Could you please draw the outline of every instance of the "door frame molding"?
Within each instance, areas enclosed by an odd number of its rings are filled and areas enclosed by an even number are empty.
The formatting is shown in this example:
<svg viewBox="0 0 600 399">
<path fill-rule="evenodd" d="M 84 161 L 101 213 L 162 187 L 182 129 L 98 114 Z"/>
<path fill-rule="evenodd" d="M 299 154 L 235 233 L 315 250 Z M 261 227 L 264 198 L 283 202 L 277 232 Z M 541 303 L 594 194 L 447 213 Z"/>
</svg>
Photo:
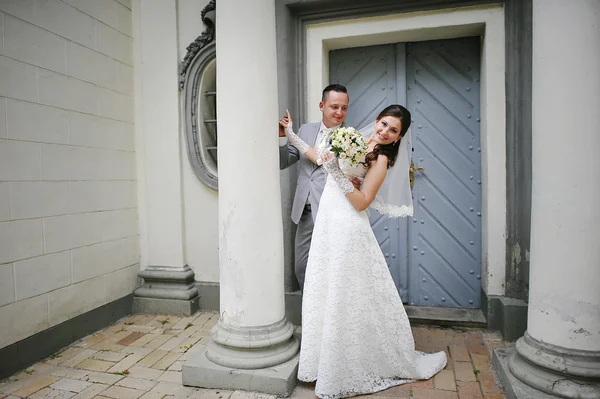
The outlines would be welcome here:
<svg viewBox="0 0 600 399">
<path fill-rule="evenodd" d="M 318 109 L 308 106 L 319 102 L 322 88 L 328 83 L 328 51 L 335 49 L 391 43 L 443 39 L 470 36 L 482 36 L 481 81 L 481 122 L 482 202 L 482 288 L 489 295 L 504 295 L 506 268 L 506 147 L 505 34 L 504 6 L 496 4 L 483 5 L 421 12 L 406 12 L 383 16 L 370 16 L 351 19 L 309 23 L 305 24 L 305 96 L 300 97 L 304 103 L 307 120 L 319 119 Z"/>
<path fill-rule="evenodd" d="M 282 113 L 288 108 L 300 123 L 307 122 L 306 47 L 306 28 L 309 24 L 363 17 L 432 10 L 445 10 L 450 13 L 454 8 L 488 4 L 496 4 L 504 7 L 506 88 L 506 154 L 506 201 L 505 264 L 505 279 L 502 283 L 505 295 L 512 298 L 527 300 L 529 262 L 528 258 L 531 205 L 531 163 L 532 143 L 531 139 L 532 13 L 532 0 L 370 0 L 366 2 L 362 0 L 276 0 L 276 18 L 279 107 Z M 286 259 L 285 264 L 286 278 L 294 282 L 288 288 L 295 284 L 293 267 L 294 239 L 295 226 L 284 217 L 291 209 L 290 201 L 295 187 L 289 183 L 293 179 L 294 171 L 285 170 L 281 177 Z M 489 299 L 489 304 L 482 304 L 485 312 L 495 296 L 483 287 L 483 300 Z M 488 315 L 493 319 L 498 312 Z M 318 106 L 310 102 L 309 107 Z M 514 336 L 521 336 L 522 332 Z"/>
<path fill-rule="evenodd" d="M 503 7 L 498 5 L 482 5 L 447 10 L 394 14 L 387 16 L 356 18 L 352 20 L 325 22 L 307 25 L 306 36 L 306 49 L 307 115 L 309 120 L 317 120 L 320 116 L 315 108 L 308 108 L 308 104 L 319 103 L 322 88 L 328 84 L 329 64 L 329 51 L 334 49 L 390 43 L 445 39 L 468 36 L 482 36 L 480 107 L 481 111 L 481 124 L 480 128 L 482 183 L 482 288 L 490 295 L 504 295 L 506 253 L 506 124 L 504 14 Z"/>
</svg>

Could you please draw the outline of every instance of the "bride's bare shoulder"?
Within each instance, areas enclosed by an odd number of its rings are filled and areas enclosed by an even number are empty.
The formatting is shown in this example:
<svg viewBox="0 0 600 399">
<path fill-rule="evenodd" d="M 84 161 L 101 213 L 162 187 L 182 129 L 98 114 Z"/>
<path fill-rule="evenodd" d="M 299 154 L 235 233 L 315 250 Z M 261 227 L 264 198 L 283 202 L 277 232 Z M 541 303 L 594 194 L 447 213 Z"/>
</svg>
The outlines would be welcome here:
<svg viewBox="0 0 600 399">
<path fill-rule="evenodd" d="M 377 167 L 386 168 L 386 170 L 389 162 L 389 160 L 387 156 L 383 154 L 379 154 L 376 160 L 373 161 L 371 167 L 377 165 Z"/>
</svg>

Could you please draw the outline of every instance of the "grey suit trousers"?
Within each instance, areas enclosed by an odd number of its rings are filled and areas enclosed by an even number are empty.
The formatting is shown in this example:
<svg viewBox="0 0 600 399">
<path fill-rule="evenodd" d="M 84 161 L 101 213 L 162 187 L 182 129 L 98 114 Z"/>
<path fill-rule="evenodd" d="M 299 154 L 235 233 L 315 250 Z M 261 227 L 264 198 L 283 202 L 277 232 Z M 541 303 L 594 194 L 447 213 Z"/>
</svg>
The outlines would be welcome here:
<svg viewBox="0 0 600 399">
<path fill-rule="evenodd" d="M 299 151 L 294 146 L 287 144 L 279 147 L 280 157 L 280 169 L 284 169 L 298 162 L 298 176 L 292 208 L 291 219 L 297 226 L 295 241 L 295 273 L 301 289 L 303 289 L 305 273 L 315 217 L 318 211 L 319 201 L 325 185 L 326 177 L 325 173 L 321 167 L 317 167 L 305 157 L 300 155 Z M 314 145 L 317 137 L 321 123 L 302 124 L 298 132 L 298 136 L 310 145 Z M 310 200 L 311 207 L 306 207 L 307 200 Z"/>
<path fill-rule="evenodd" d="M 295 273 L 301 290 L 303 290 L 306 270 L 314 224 L 311 210 L 305 207 L 298 223 L 295 238 Z"/>
</svg>

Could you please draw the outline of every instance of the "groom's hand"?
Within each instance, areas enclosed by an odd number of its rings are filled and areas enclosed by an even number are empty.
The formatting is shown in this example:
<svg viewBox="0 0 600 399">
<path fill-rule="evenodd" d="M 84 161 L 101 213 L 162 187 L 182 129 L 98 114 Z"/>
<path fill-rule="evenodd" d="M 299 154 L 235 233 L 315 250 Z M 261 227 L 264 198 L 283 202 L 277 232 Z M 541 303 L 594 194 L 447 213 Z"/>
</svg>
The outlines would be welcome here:
<svg viewBox="0 0 600 399">
<path fill-rule="evenodd" d="M 285 137 L 285 129 L 287 126 L 287 121 L 285 117 L 285 116 L 279 120 L 279 137 Z"/>
<path fill-rule="evenodd" d="M 285 116 L 280 119 L 279 124 L 279 137 L 286 137 L 285 130 L 290 122 L 292 121 L 291 116 L 288 110 L 287 108 Z"/>
<path fill-rule="evenodd" d="M 285 137 L 285 130 L 287 127 L 288 122 L 286 117 L 285 116 L 279 120 L 279 137 Z"/>
<path fill-rule="evenodd" d="M 285 127 L 282 123 L 282 120 L 280 120 L 279 123 L 279 137 L 286 137 L 285 130 L 285 129 L 287 125 L 286 123 Z"/>
</svg>

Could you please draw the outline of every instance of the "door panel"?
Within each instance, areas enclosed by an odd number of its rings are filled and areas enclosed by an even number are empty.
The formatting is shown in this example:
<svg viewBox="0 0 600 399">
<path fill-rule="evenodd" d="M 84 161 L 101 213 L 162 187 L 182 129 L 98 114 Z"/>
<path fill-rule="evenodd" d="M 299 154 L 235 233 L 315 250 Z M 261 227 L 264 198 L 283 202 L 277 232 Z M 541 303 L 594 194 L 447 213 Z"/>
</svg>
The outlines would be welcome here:
<svg viewBox="0 0 600 399">
<path fill-rule="evenodd" d="M 425 168 L 424 172 L 416 173 L 413 194 L 415 206 L 415 214 L 409 229 L 409 290 L 410 302 L 419 305 L 475 308 L 480 306 L 481 234 L 481 183 L 479 117 L 479 66 L 480 54 L 479 37 L 414 43 L 407 46 L 407 104 L 413 116 L 413 159 L 416 166 Z"/>
<path fill-rule="evenodd" d="M 399 102 L 398 75 L 402 75 L 402 80 L 400 97 L 404 100 L 405 95 L 404 82 L 405 67 L 404 46 L 392 45 L 377 46 L 345 49 L 330 52 L 330 82 L 343 84 L 348 90 L 350 99 L 349 110 L 345 124 L 359 129 L 375 120 L 379 112 L 388 105 Z M 408 275 L 407 264 L 408 258 L 405 250 L 400 250 L 401 245 L 405 247 L 407 238 L 407 221 L 384 217 L 375 210 L 370 209 L 370 221 L 400 295 L 404 302 L 408 302 Z"/>
<path fill-rule="evenodd" d="M 416 166 L 424 167 L 425 171 L 416 174 L 413 195 L 416 215 L 411 219 L 388 219 L 372 209 L 370 217 L 374 231 L 402 299 L 415 305 L 476 308 L 480 306 L 481 268 L 481 181 L 479 123 L 479 72 L 480 52 L 479 37 L 448 40 L 376 46 L 330 51 L 330 82 L 343 84 L 349 89 L 350 103 L 346 125 L 359 128 L 371 122 L 385 106 L 395 103 L 405 104 L 412 114 L 413 160 Z"/>
<path fill-rule="evenodd" d="M 378 112 L 386 106 L 395 102 L 397 98 L 396 91 L 396 61 L 394 45 L 377 46 L 356 48 L 330 51 L 330 82 L 343 84 L 348 90 L 350 101 L 349 110 L 345 124 L 358 129 L 375 120 Z"/>
</svg>

